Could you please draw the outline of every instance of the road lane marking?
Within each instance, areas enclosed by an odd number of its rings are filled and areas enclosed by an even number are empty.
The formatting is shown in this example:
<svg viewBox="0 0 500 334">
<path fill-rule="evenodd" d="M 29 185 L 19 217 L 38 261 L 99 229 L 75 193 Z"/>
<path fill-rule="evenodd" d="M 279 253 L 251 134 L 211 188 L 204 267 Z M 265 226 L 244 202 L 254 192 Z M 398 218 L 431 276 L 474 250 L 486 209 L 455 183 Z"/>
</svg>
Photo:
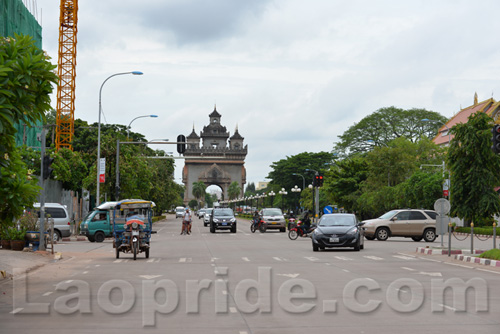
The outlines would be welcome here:
<svg viewBox="0 0 500 334">
<path fill-rule="evenodd" d="M 147 263 L 151 263 L 155 261 L 155 259 L 149 259 L 148 258 Z"/>
<path fill-rule="evenodd" d="M 418 274 L 430 276 L 437 277 L 442 277 L 442 274 L 439 272 L 419 272 Z"/>
<path fill-rule="evenodd" d="M 243 260 L 247 262 L 251 262 L 250 261 L 248 257 L 242 257 Z"/>
<path fill-rule="evenodd" d="M 458 309 L 442 304 L 437 304 L 440 306 L 453 311 L 456 312 L 457 310 Z"/>
<path fill-rule="evenodd" d="M 344 272 L 349 273 L 350 273 L 350 271 L 346 269 L 342 269 Z"/>
<path fill-rule="evenodd" d="M 313 262 L 318 261 L 319 261 L 319 259 L 315 257 L 303 257 L 306 259 Z"/>
<path fill-rule="evenodd" d="M 368 259 L 374 260 L 378 261 L 383 260 L 385 259 L 375 256 L 362 256 Z"/>
<path fill-rule="evenodd" d="M 333 256 L 336 258 L 343 261 L 350 261 L 353 259 L 343 256 Z"/>
<path fill-rule="evenodd" d="M 113 263 L 120 263 L 124 260 L 118 259 L 116 260 L 114 260 Z"/>
<path fill-rule="evenodd" d="M 10 312 L 11 314 L 15 314 L 23 310 L 25 308 L 18 308 Z"/>
<path fill-rule="evenodd" d="M 414 258 L 418 257 L 417 256 L 403 253 L 396 253 L 399 255 L 406 256 Z"/>
<path fill-rule="evenodd" d="M 490 270 L 485 269 L 477 268 L 477 270 L 483 271 L 496 274 L 500 274 L 500 272 L 497 272 Z"/>
<path fill-rule="evenodd" d="M 410 271 L 416 271 L 416 269 L 405 267 L 401 267 L 402 269 Z"/>
<path fill-rule="evenodd" d="M 291 278 L 295 278 L 299 276 L 301 274 L 296 273 L 294 274 L 277 274 L 278 276 L 282 276 Z"/>
<path fill-rule="evenodd" d="M 89 273 L 87 272 L 89 271 L 85 271 L 81 274 L 85 274 L 84 275 Z"/>
<path fill-rule="evenodd" d="M 47 292 L 42 295 L 44 296 L 48 296 L 52 294 L 54 292 L 51 291 L 49 292 Z"/>
<path fill-rule="evenodd" d="M 421 259 L 433 262 L 441 263 L 443 261 L 437 260 L 432 259 L 421 257 L 418 258 Z"/>
<path fill-rule="evenodd" d="M 452 263 L 442 262 L 445 264 L 455 266 L 466 268 L 472 269 L 474 268 L 473 266 L 469 266 L 458 264 Z"/>
<path fill-rule="evenodd" d="M 181 258 L 180 257 L 179 262 L 184 263 L 188 262 L 192 262 L 192 258 Z"/>
<path fill-rule="evenodd" d="M 393 257 L 405 260 L 417 260 L 413 257 L 412 257 L 401 255 L 393 255 Z"/>
<path fill-rule="evenodd" d="M 149 279 L 147 280 L 157 278 L 163 276 L 161 275 L 140 275 L 139 277 L 146 279 Z"/>
<path fill-rule="evenodd" d="M 233 313 L 237 313 L 237 309 L 234 307 L 229 307 L 230 312 Z"/>
</svg>

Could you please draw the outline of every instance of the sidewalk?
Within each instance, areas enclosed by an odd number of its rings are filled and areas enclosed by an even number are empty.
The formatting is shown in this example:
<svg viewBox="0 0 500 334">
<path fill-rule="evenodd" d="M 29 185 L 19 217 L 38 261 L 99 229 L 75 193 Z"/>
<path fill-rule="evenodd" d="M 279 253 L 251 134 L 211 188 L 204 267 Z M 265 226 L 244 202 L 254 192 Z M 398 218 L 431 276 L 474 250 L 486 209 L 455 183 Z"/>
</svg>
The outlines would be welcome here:
<svg viewBox="0 0 500 334">
<path fill-rule="evenodd" d="M 51 255 L 51 251 L 16 251 L 5 249 L 0 249 L 0 282 L 7 279 L 11 279 L 13 275 L 13 269 L 18 268 L 26 271 L 27 272 L 34 270 L 47 264 L 53 262 L 55 262 L 62 258 L 62 254 L 57 252 Z"/>
</svg>

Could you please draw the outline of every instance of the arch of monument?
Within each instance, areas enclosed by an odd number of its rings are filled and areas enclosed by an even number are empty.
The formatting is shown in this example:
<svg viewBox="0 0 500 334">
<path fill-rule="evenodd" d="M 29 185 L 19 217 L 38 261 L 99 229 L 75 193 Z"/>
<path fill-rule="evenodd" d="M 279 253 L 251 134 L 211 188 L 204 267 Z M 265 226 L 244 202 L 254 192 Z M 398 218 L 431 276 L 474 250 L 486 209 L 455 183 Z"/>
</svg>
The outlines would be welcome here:
<svg viewBox="0 0 500 334">
<path fill-rule="evenodd" d="M 244 166 L 245 158 L 247 154 L 247 145 L 243 145 L 244 138 L 239 133 L 237 128 L 231 137 L 225 126 L 221 124 L 221 117 L 215 106 L 213 111 L 209 116 L 210 123 L 204 127 L 199 136 L 195 132 L 194 126 L 192 133 L 186 137 L 185 163 L 182 175 L 182 181 L 185 185 L 184 204 L 187 205 L 194 197 L 192 194 L 193 183 L 203 181 L 206 187 L 213 185 L 219 186 L 222 190 L 222 199 L 228 199 L 228 189 L 231 183 L 236 181 L 241 188 L 241 192 L 240 196 L 243 196 L 246 179 L 246 170 Z"/>
</svg>

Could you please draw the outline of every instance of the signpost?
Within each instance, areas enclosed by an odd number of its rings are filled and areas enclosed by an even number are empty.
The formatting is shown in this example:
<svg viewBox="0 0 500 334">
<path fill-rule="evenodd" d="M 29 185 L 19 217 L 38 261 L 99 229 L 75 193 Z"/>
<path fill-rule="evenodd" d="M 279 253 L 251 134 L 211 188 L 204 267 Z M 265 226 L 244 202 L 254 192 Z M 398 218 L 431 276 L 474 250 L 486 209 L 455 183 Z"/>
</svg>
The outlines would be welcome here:
<svg viewBox="0 0 500 334">
<path fill-rule="evenodd" d="M 449 221 L 446 216 L 449 212 L 451 207 L 450 203 L 447 199 L 443 198 L 439 198 L 439 199 L 435 201 L 434 206 L 435 211 L 439 214 L 436 220 L 436 233 L 441 236 L 441 246 L 444 246 L 443 235 L 445 234 L 447 221 Z"/>
<path fill-rule="evenodd" d="M 329 214 L 333 213 L 333 210 L 332 206 L 328 205 L 326 206 L 325 206 L 323 210 L 324 214 Z"/>
<path fill-rule="evenodd" d="M 99 182 L 101 183 L 105 183 L 105 158 L 100 158 L 99 171 Z"/>
</svg>

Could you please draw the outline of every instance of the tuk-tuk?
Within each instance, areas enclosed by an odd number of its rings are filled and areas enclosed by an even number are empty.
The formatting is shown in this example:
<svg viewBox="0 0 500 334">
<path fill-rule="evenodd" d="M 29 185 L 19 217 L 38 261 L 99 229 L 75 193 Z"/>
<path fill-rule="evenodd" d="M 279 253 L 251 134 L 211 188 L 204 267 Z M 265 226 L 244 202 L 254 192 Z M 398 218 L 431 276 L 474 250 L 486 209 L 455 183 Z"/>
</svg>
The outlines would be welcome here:
<svg viewBox="0 0 500 334">
<path fill-rule="evenodd" d="M 140 199 L 128 199 L 120 201 L 116 205 L 113 214 L 113 238 L 114 236 L 113 246 L 116 250 L 116 257 L 118 260 L 120 252 L 127 253 L 132 253 L 135 261 L 138 253 L 144 252 L 146 258 L 149 258 L 150 242 L 152 231 L 152 207 L 154 207 L 154 202 Z"/>
</svg>

